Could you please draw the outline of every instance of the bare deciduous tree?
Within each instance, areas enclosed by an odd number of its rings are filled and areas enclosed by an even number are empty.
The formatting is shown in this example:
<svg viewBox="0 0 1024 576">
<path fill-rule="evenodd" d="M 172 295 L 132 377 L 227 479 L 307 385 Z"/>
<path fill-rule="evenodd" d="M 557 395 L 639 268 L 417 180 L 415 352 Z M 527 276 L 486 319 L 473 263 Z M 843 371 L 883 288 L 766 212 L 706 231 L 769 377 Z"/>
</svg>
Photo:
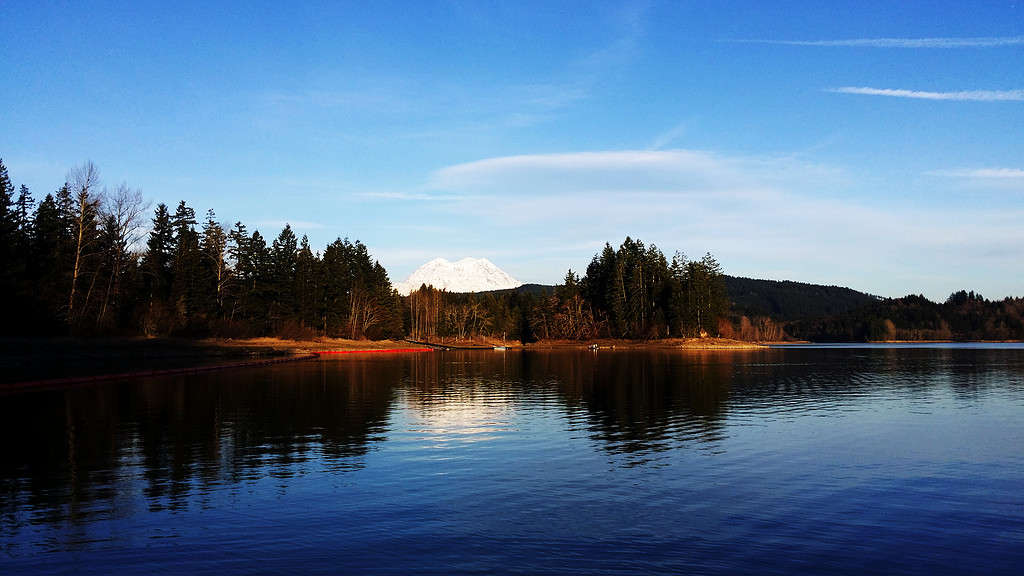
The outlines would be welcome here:
<svg viewBox="0 0 1024 576">
<path fill-rule="evenodd" d="M 95 224 L 95 220 L 101 201 L 101 196 L 96 190 L 99 184 L 99 171 L 90 160 L 72 171 L 68 174 L 67 180 L 72 191 L 75 196 L 75 212 L 73 216 L 73 231 L 75 239 L 74 262 L 72 273 L 72 281 L 68 304 L 68 322 L 72 321 L 78 281 L 82 271 L 82 258 L 85 250 L 95 239 L 92 228 Z"/>
<path fill-rule="evenodd" d="M 110 255 L 109 273 L 107 288 L 97 323 L 101 325 L 105 318 L 109 303 L 118 297 L 120 292 L 119 280 L 123 271 L 122 267 L 129 252 L 137 247 L 143 236 L 143 215 L 150 205 L 144 201 L 141 190 L 131 188 L 125 183 L 121 183 L 113 192 L 103 191 L 102 216 L 105 228 L 112 236 L 113 251 Z"/>
</svg>

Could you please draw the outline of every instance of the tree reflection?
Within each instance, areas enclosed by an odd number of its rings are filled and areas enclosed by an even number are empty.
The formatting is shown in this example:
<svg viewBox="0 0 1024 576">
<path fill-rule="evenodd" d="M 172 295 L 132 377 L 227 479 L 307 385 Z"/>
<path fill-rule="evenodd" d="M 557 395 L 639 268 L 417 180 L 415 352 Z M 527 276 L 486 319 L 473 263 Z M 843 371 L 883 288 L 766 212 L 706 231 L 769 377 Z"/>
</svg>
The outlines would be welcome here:
<svg viewBox="0 0 1024 576">
<path fill-rule="evenodd" d="M 355 362 L 343 364 L 326 361 L 283 365 L 266 369 L 224 372 L 10 396 L 0 403 L 0 431 L 6 439 L 6 454 L 0 461 L 1 514 L 6 529 L 31 519 L 18 516 L 18 510 L 31 510 L 35 521 L 78 523 L 115 512 L 114 500 L 129 500 L 139 477 L 144 500 L 151 510 L 176 509 L 187 506 L 193 493 L 209 491 L 216 484 L 255 481 L 269 476 L 287 478 L 312 465 L 358 470 L 371 442 L 384 436 L 394 387 L 402 378 L 403 365 L 395 362 Z"/>
<path fill-rule="evenodd" d="M 677 351 L 624 351 L 574 354 L 555 353 L 540 355 L 528 364 L 533 373 L 553 376 L 568 408 L 585 413 L 587 431 L 611 453 L 638 456 L 631 462 L 642 462 L 645 455 L 678 447 L 685 442 L 714 442 L 720 433 L 728 402 L 734 363 L 732 356 L 710 353 L 681 353 Z"/>
<path fill-rule="evenodd" d="M 139 508 L 172 513 L 187 507 L 217 505 L 209 499 L 249 484 L 277 480 L 284 491 L 293 477 L 320 471 L 345 473 L 362 469 L 372 445 L 388 438 L 397 423 L 427 442 L 488 440 L 516 430 L 517 423 L 533 417 L 585 436 L 620 465 L 643 465 L 678 450 L 719 450 L 725 443 L 728 421 L 763 413 L 784 414 L 805 404 L 812 407 L 848 407 L 862 397 L 898 385 L 900 395 L 932 394 L 937 387 L 947 389 L 953 397 L 969 400 L 1007 382 L 1024 382 L 1024 368 L 1015 355 L 995 351 L 869 350 L 777 350 L 746 352 L 696 352 L 662 351 L 452 352 L 328 360 L 11 395 L 0 398 L 0 432 L 5 440 L 0 466 L 0 535 L 9 535 L 32 523 L 60 526 L 73 533 L 97 519 L 115 519 Z"/>
</svg>

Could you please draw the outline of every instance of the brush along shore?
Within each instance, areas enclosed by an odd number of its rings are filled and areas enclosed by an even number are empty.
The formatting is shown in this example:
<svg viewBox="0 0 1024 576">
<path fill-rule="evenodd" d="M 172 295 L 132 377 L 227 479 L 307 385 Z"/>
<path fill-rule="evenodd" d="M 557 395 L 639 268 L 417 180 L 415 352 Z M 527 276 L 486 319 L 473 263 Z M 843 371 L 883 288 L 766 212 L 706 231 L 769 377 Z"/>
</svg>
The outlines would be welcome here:
<svg viewBox="0 0 1024 576">
<path fill-rule="evenodd" d="M 609 349 L 643 350 L 647 349 L 668 350 L 751 350 L 767 348 L 765 344 L 722 338 L 669 338 L 653 340 L 599 339 L 583 341 L 555 340 L 542 340 L 535 343 L 526 344 L 525 348 L 538 350 L 555 349 Z"/>
<path fill-rule="evenodd" d="M 565 349 L 589 349 L 595 347 L 599 349 L 673 349 L 714 350 L 718 349 L 747 350 L 767 348 L 765 344 L 722 338 L 676 338 L 649 340 L 610 339 L 574 340 L 545 340 L 524 344 L 492 338 L 457 339 L 449 338 L 436 338 L 424 342 L 432 346 L 445 347 L 485 348 L 492 347 L 501 347 L 532 350 Z M 329 350 L 344 351 L 402 349 L 412 346 L 409 341 L 382 340 L 376 341 L 326 338 L 310 340 L 285 340 L 272 338 L 237 340 L 209 340 L 209 342 L 225 347 L 262 348 L 277 350 L 290 350 L 295 354 L 315 353 Z"/>
<path fill-rule="evenodd" d="M 229 339 L 143 338 L 69 338 L 47 339 L 20 338 L 0 340 L 0 386 L 11 383 L 209 367 L 221 364 L 241 365 L 246 362 L 259 363 L 267 360 L 327 352 L 354 352 L 380 350 L 405 350 L 422 346 L 402 340 L 360 340 L 329 338 L 305 340 L 291 340 L 275 338 Z M 762 344 L 717 338 L 670 339 L 643 341 L 616 339 L 600 339 L 584 341 L 546 340 L 528 344 L 491 338 L 461 339 L 444 339 L 430 340 L 430 346 L 490 349 L 496 348 L 539 350 L 604 349 L 633 350 L 651 349 L 666 350 L 750 350 L 764 348 Z"/>
</svg>

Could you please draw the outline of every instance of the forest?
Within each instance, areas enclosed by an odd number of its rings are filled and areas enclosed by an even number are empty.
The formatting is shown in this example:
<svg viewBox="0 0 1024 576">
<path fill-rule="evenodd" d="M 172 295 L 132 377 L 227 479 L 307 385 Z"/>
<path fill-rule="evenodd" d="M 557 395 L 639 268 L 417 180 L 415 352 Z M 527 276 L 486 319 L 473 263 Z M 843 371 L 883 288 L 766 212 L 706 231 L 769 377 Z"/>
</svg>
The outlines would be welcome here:
<svg viewBox="0 0 1024 576">
<path fill-rule="evenodd" d="M 451 293 L 424 286 L 403 298 L 394 289 L 386 271 L 361 242 L 338 238 L 319 251 L 287 225 L 271 240 L 240 222 L 228 226 L 209 209 L 200 222 L 194 209 L 181 200 L 172 212 L 163 202 L 151 210 L 139 191 L 124 184 L 102 187 L 97 167 L 88 162 L 70 171 L 64 183 L 37 202 L 26 185 L 16 188 L 0 159 L 0 297 L 11 304 L 0 331 L 3 336 L 165 336 L 237 338 L 267 336 L 296 339 L 335 337 L 358 339 L 469 340 L 481 338 L 507 341 L 584 340 L 599 338 L 649 339 L 712 336 L 754 341 L 797 339 L 820 341 L 1024 339 L 1024 298 L 989 301 L 974 292 L 956 292 L 940 305 L 920 296 L 885 299 L 842 287 L 726 276 L 712 254 L 693 260 L 677 250 L 670 259 L 656 246 L 628 237 L 616 248 L 608 242 L 591 260 L 581 275 L 570 268 L 559 286 L 525 285 L 518 289 L 469 294 Z"/>
<path fill-rule="evenodd" d="M 945 302 L 936 303 L 920 295 L 910 295 L 902 298 L 882 300 L 841 314 L 801 320 L 787 324 L 786 331 L 795 338 L 824 342 L 835 342 L 949 340 L 961 341 L 984 340 L 1024 340 L 1024 298 L 1006 298 L 996 301 L 991 301 L 972 291 L 961 290 L 950 295 Z"/>
<path fill-rule="evenodd" d="M 402 337 L 402 305 L 381 265 L 371 259 L 366 245 L 340 238 L 315 252 L 305 236 L 299 239 L 287 224 L 271 241 L 239 222 L 228 228 L 210 211 L 198 222 L 194 209 L 181 200 L 173 212 L 164 204 L 157 204 L 150 217 L 140 191 L 124 184 L 111 188 L 101 187 L 98 168 L 89 162 L 71 171 L 65 183 L 37 203 L 26 186 L 15 189 L 0 159 L 0 298 L 13 304 L 1 331 L 8 336 L 90 335 L 201 336 L 244 337 L 270 335 L 293 338 L 327 335 L 355 338 Z"/>
</svg>

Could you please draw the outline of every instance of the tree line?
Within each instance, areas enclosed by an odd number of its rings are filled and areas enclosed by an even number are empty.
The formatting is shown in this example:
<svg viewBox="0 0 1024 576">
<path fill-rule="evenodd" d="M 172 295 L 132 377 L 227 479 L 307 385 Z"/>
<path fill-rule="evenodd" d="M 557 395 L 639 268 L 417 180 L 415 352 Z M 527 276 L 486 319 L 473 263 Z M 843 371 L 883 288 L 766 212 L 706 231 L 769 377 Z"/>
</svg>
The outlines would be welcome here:
<svg viewBox="0 0 1024 576">
<path fill-rule="evenodd" d="M 831 342 L 845 341 L 850 342 L 906 340 L 1024 340 L 1024 298 L 1008 298 L 992 301 L 973 291 L 961 290 L 953 293 L 942 303 L 933 302 L 922 295 L 911 295 L 901 298 L 879 300 L 869 305 L 841 314 L 797 321 L 787 325 L 787 331 L 794 337 L 808 340 Z"/>
<path fill-rule="evenodd" d="M 17 191 L 0 159 L 0 297 L 13 305 L 2 330 L 5 335 L 109 335 L 254 337 L 269 335 L 289 338 L 332 337 L 358 338 L 469 339 L 483 336 L 510 340 L 678 337 L 737 333 L 727 315 L 730 307 L 720 266 L 711 254 L 692 261 L 677 251 L 670 260 L 656 247 L 627 237 L 617 250 L 609 244 L 591 260 L 582 278 L 570 269 L 560 287 L 535 292 L 503 291 L 480 294 L 453 294 L 425 286 L 403 299 L 393 288 L 386 271 L 361 242 L 339 238 L 318 252 L 287 225 L 272 240 L 238 222 L 228 227 L 210 209 L 201 220 L 184 200 L 172 210 L 161 202 L 151 212 L 140 191 L 123 183 L 111 188 L 102 185 L 98 169 L 90 161 L 70 171 L 62 185 L 37 202 L 24 184 Z"/>
<path fill-rule="evenodd" d="M 748 340 L 782 340 L 790 337 L 818 341 L 954 339 L 1024 339 L 1024 298 L 989 301 L 974 292 L 959 291 L 940 304 L 919 296 L 885 300 L 843 288 L 727 277 L 711 253 L 694 260 L 677 251 L 668 259 L 659 248 L 628 237 L 616 248 L 608 243 L 591 259 L 582 276 L 570 269 L 559 286 L 472 294 L 450 293 L 425 286 L 402 298 L 393 288 L 386 271 L 361 242 L 338 238 L 320 251 L 286 225 L 272 240 L 238 222 L 228 227 L 209 209 L 201 221 L 183 200 L 172 210 L 161 202 L 151 212 L 140 191 L 125 184 L 103 187 L 97 167 L 88 162 L 70 171 L 64 183 L 37 202 L 26 185 L 16 188 L 0 159 L 0 296 L 9 307 L 0 328 L 2 335 L 110 335 L 255 337 L 269 335 L 282 337 L 411 338 L 418 340 L 491 338 L 515 341 L 718 336 Z"/>
<path fill-rule="evenodd" d="M 13 304 L 2 332 L 8 335 L 89 335 L 93 334 L 218 336 L 237 337 L 272 335 L 287 337 L 336 336 L 351 338 L 401 337 L 403 333 L 402 304 L 383 267 L 371 258 L 366 245 L 340 238 L 315 252 L 304 235 L 300 240 L 287 224 L 269 244 L 257 229 L 250 233 L 241 221 L 228 228 L 210 209 L 202 222 L 183 200 L 172 213 L 165 204 L 157 204 L 150 220 L 141 192 L 126 185 L 102 188 L 98 169 L 89 162 L 71 171 L 62 186 L 37 203 L 24 184 L 17 191 L 0 159 L 0 298 Z"/>
<path fill-rule="evenodd" d="M 406 314 L 410 335 L 418 339 L 493 337 L 527 341 L 560 339 L 583 340 L 594 338 L 631 338 L 644 339 L 721 334 L 729 308 L 721 266 L 710 253 L 698 260 L 690 260 L 679 251 L 669 261 L 655 245 L 647 246 L 641 241 L 627 237 L 617 250 L 609 244 L 591 260 L 583 277 L 569 269 L 562 284 L 552 289 L 533 292 L 512 290 L 478 294 L 451 294 L 423 285 L 406 299 Z"/>
</svg>

